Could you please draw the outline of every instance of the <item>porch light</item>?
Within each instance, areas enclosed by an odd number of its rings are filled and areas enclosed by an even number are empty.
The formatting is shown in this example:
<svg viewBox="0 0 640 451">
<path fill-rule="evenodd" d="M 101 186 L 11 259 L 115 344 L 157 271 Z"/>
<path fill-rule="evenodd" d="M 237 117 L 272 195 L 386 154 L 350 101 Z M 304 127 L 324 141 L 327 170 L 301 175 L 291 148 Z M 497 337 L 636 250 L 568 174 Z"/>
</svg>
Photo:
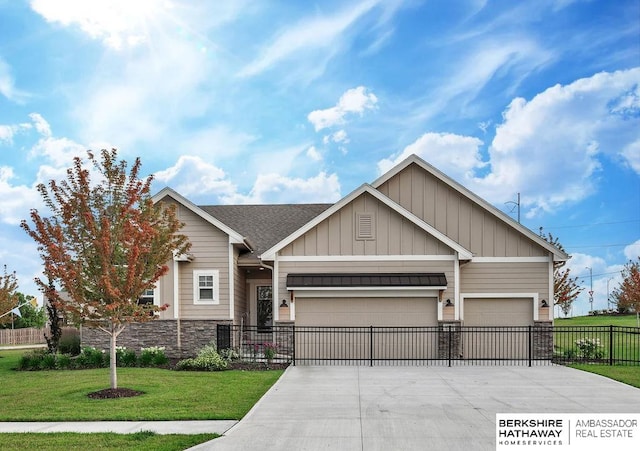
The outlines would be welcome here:
<svg viewBox="0 0 640 451">
<path fill-rule="evenodd" d="M 283 299 L 279 307 L 281 308 L 285 308 L 289 306 L 288 305 L 286 299 Z"/>
<path fill-rule="evenodd" d="M 451 300 L 449 299 L 447 299 L 445 305 L 445 307 L 449 307 L 453 306 L 453 304 Z"/>
<path fill-rule="evenodd" d="M 548 302 L 544 299 L 542 299 L 541 303 L 541 307 L 549 307 Z"/>
</svg>

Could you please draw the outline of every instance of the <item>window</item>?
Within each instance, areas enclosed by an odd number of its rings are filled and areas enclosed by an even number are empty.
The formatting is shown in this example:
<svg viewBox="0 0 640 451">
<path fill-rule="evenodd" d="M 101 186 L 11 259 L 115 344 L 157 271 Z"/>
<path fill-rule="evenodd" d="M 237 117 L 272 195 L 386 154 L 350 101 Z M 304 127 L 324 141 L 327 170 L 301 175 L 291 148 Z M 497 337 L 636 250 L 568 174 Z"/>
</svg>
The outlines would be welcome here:
<svg viewBox="0 0 640 451">
<path fill-rule="evenodd" d="M 143 292 L 143 293 L 138 299 L 138 304 L 141 305 L 153 305 L 154 303 L 154 296 L 155 290 L 153 289 L 148 289 Z"/>
<path fill-rule="evenodd" d="M 356 240 L 375 240 L 375 230 L 374 213 L 356 213 Z"/>
<path fill-rule="evenodd" d="M 194 304 L 219 304 L 219 271 L 215 270 L 202 270 L 200 271 L 194 271 Z"/>
</svg>

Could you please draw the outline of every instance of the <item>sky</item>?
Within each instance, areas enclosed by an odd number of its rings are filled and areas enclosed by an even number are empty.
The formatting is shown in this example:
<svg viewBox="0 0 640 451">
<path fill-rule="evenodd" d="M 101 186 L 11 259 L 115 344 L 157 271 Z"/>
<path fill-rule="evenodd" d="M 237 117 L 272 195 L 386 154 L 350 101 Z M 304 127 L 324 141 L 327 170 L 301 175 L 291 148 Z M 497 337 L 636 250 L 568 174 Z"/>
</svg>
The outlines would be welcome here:
<svg viewBox="0 0 640 451">
<path fill-rule="evenodd" d="M 607 293 L 617 286 L 624 263 L 640 256 L 640 4 L 639 0 L 431 1 L 382 0 L 302 2 L 280 1 L 80 0 L 0 0 L 0 263 L 16 273 L 22 293 L 38 295 L 33 279 L 42 271 L 36 245 L 19 226 L 33 208 L 43 209 L 36 185 L 63 178 L 74 156 L 85 156 L 88 149 L 117 148 L 119 157 L 131 161 L 140 156 L 144 174 L 154 174 L 154 192 L 168 185 L 197 204 L 334 202 L 414 153 L 516 219 L 518 194 L 521 222 L 533 231 L 554 234 L 572 256 L 568 266 L 585 290 L 574 304 L 573 315 L 585 315 L 591 308 L 587 292 L 593 287 L 593 309 L 607 308 Z"/>
</svg>

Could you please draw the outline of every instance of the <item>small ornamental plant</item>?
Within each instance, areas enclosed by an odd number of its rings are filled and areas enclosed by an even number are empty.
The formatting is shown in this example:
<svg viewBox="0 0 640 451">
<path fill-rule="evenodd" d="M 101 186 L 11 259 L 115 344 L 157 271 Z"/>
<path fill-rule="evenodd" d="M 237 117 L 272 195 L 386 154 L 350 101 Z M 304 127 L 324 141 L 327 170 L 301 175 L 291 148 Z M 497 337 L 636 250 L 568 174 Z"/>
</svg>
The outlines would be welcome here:
<svg viewBox="0 0 640 451">
<path fill-rule="evenodd" d="M 141 348 L 140 363 L 141 366 L 158 366 L 166 364 L 168 360 L 165 353 L 165 347 L 153 346 L 155 347 Z"/>
<path fill-rule="evenodd" d="M 604 357 L 604 351 L 599 339 L 597 338 L 582 338 L 575 341 L 577 347 L 579 352 L 579 357 L 586 359 L 600 359 Z"/>
<path fill-rule="evenodd" d="M 276 356 L 278 347 L 277 344 L 268 342 L 262 344 L 263 353 L 265 358 L 268 362 L 271 362 L 274 358 Z"/>
</svg>

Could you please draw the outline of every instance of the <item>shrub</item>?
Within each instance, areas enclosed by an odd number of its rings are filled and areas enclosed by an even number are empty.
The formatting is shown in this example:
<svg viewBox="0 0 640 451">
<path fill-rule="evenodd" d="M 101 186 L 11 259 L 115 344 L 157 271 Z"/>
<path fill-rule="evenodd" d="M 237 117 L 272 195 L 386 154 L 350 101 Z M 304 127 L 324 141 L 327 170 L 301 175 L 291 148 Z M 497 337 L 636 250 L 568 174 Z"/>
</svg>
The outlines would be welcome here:
<svg viewBox="0 0 640 451">
<path fill-rule="evenodd" d="M 222 359 L 228 362 L 231 362 L 236 361 L 240 359 L 240 354 L 235 350 L 231 348 L 227 348 L 219 351 L 219 354 Z"/>
<path fill-rule="evenodd" d="M 133 350 L 129 350 L 125 347 L 116 347 L 116 361 L 118 366 L 125 367 L 135 367 L 137 363 L 138 359 L 135 352 Z"/>
<path fill-rule="evenodd" d="M 98 350 L 92 347 L 84 347 L 76 359 L 76 364 L 81 368 L 99 368 L 108 366 L 109 363 L 108 356 L 104 350 Z"/>
<path fill-rule="evenodd" d="M 72 367 L 72 361 L 71 357 L 67 354 L 58 354 L 57 357 L 57 368 L 60 369 L 71 369 Z"/>
<path fill-rule="evenodd" d="M 600 359 L 604 357 L 604 351 L 599 339 L 597 338 L 583 338 L 575 341 L 576 345 L 578 348 L 578 353 L 579 357 L 586 359 Z"/>
<path fill-rule="evenodd" d="M 226 369 L 228 365 L 227 361 L 222 358 L 218 353 L 215 345 L 211 344 L 204 347 L 199 351 L 196 357 L 179 361 L 175 368 L 178 370 L 213 371 L 218 371 Z"/>
<path fill-rule="evenodd" d="M 44 369 L 51 370 L 56 369 L 57 363 L 57 359 L 55 354 L 51 354 L 47 353 L 42 356 L 41 365 L 40 365 L 42 369 Z"/>
<path fill-rule="evenodd" d="M 80 344 L 80 339 L 79 330 L 72 328 L 64 328 L 58 344 L 58 352 L 62 354 L 69 354 L 73 356 L 79 355 L 81 351 Z"/>
<path fill-rule="evenodd" d="M 42 362 L 45 352 L 41 350 L 35 350 L 30 352 L 23 354 L 20 360 L 18 365 L 18 369 L 23 370 L 38 370 L 42 369 Z"/>
<path fill-rule="evenodd" d="M 164 351 L 166 349 L 163 347 L 156 347 L 143 348 L 141 349 L 140 362 L 140 366 L 158 366 L 166 364 L 168 360 Z"/>
</svg>

